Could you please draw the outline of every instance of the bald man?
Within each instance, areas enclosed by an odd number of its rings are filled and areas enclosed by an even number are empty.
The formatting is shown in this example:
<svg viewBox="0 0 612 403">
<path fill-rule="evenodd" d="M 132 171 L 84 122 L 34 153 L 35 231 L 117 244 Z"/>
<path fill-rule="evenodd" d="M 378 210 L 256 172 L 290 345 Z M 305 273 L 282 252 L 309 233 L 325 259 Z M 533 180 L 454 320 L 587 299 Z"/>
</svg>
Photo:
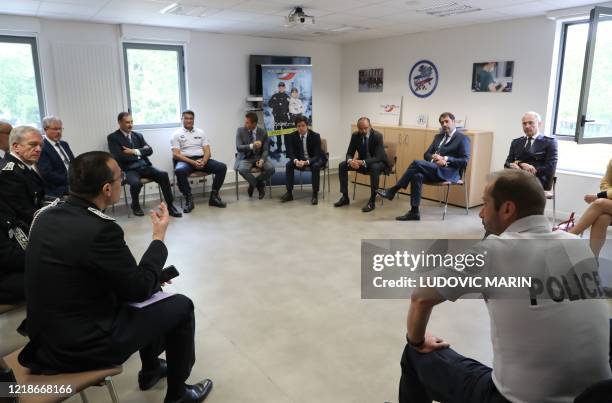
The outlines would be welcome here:
<svg viewBox="0 0 612 403">
<path fill-rule="evenodd" d="M 511 144 L 509 153 L 505 164 L 505 168 L 523 170 L 536 176 L 543 186 L 545 190 L 550 190 L 558 159 L 558 144 L 555 138 L 544 136 L 540 131 L 542 119 L 537 112 L 530 111 L 525 113 L 522 118 L 522 126 L 525 136 L 514 139 Z"/>
<path fill-rule="evenodd" d="M 9 135 L 12 129 L 12 125 L 5 121 L 0 120 L 0 159 L 4 158 L 8 151 L 9 147 L 8 142 L 9 144 Z"/>
</svg>

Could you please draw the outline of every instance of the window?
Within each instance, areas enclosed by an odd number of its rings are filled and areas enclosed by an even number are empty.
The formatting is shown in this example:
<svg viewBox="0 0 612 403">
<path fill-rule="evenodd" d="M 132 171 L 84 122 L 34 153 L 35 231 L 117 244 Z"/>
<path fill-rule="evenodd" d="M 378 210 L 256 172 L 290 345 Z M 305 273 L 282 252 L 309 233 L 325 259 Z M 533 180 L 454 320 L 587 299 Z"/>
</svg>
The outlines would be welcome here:
<svg viewBox="0 0 612 403">
<path fill-rule="evenodd" d="M 136 125 L 141 128 L 170 127 L 180 124 L 180 118 L 182 110 L 186 109 L 186 99 L 183 46 L 124 43 L 124 53 L 128 108 L 132 115 Z"/>
<path fill-rule="evenodd" d="M 30 37 L 24 37 L 4 36 L 0 35 L 0 119 L 6 120 L 14 126 L 23 125 L 39 126 L 44 112 L 44 107 L 36 42 L 36 38 Z"/>
<path fill-rule="evenodd" d="M 600 8 L 596 8 L 592 11 L 590 20 L 567 22 L 562 25 L 561 45 L 553 126 L 553 132 L 559 139 L 559 169 L 595 174 L 602 174 L 612 154 L 612 145 L 591 143 L 612 143 L 612 110 L 609 106 L 612 92 L 612 19 Z"/>
</svg>

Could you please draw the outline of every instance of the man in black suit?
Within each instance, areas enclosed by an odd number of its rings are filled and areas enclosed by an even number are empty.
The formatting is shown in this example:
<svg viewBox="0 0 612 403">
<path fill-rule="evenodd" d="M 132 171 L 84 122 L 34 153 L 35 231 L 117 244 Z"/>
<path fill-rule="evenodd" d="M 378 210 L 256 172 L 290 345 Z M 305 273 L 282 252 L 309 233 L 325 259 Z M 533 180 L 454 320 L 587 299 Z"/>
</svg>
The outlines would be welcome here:
<svg viewBox="0 0 612 403">
<path fill-rule="evenodd" d="M 353 170 L 370 176 L 371 194 L 367 203 L 362 209 L 363 212 L 369 212 L 375 209 L 376 190 L 378 189 L 379 180 L 379 176 L 391 167 L 391 163 L 388 160 L 384 145 L 382 134 L 372 128 L 369 118 L 365 117 L 361 117 L 357 122 L 358 131 L 352 134 L 346 155 L 346 160 L 339 164 L 339 174 L 341 198 L 334 205 L 335 208 L 350 204 L 348 193 L 348 171 Z M 358 157 L 354 157 L 356 152 L 358 152 Z"/>
<path fill-rule="evenodd" d="M 139 216 L 145 216 L 141 208 L 139 202 L 139 195 L 143 185 L 140 181 L 141 178 L 148 178 L 159 184 L 168 207 L 169 214 L 174 217 L 181 217 L 182 215 L 173 204 L 173 197 L 169 179 L 167 172 L 159 170 L 153 166 L 148 158 L 153 152 L 152 148 L 146 142 L 142 134 L 132 131 L 133 125 L 133 120 L 131 114 L 127 112 L 121 112 L 118 116 L 119 129 L 107 136 L 109 151 L 125 173 L 127 182 L 130 186 L 130 190 L 132 202 L 131 205 L 134 215 Z"/>
<path fill-rule="evenodd" d="M 511 144 L 509 153 L 504 166 L 510 169 L 519 169 L 524 170 L 536 176 L 546 190 L 550 190 L 558 159 L 558 146 L 556 138 L 546 137 L 540 133 L 541 117 L 537 112 L 526 112 L 522 118 L 522 125 L 525 136 L 514 139 Z"/>
<path fill-rule="evenodd" d="M 151 388 L 164 376 L 168 378 L 165 402 L 202 402 L 213 386 L 208 379 L 194 385 L 185 384 L 195 360 L 194 334 L 195 324 L 192 300 L 178 293 L 141 308 L 129 304 L 145 301 L 160 290 L 162 269 L 168 253 L 164 240 L 169 222 L 168 208 L 162 203 L 157 211 L 151 212 L 152 241 L 138 265 L 125 242 L 123 231 L 113 218 L 101 212 L 118 201 L 121 193 L 122 172 L 115 160 L 106 152 L 94 151 L 79 155 L 71 164 L 69 173 L 70 195 L 66 202 L 55 202 L 39 212 L 31 230 L 25 261 L 25 288 L 26 292 L 29 342 L 19 355 L 19 363 L 37 373 L 75 372 L 103 368 L 123 364 L 136 350 L 140 353 L 142 368 L 138 375 L 139 388 L 143 390 Z M 158 357 L 165 349 L 167 362 Z"/>
<path fill-rule="evenodd" d="M 48 116 L 43 119 L 43 128 L 45 132 L 43 148 L 37 166 L 40 173 L 45 183 L 45 195 L 52 197 L 61 197 L 68 194 L 68 171 L 70 163 L 74 160 L 74 156 L 67 142 L 62 140 L 62 136 L 63 128 L 61 119 L 53 116 Z"/>
<path fill-rule="evenodd" d="M 275 171 L 274 167 L 268 159 L 270 140 L 266 131 L 262 128 L 257 126 L 258 120 L 257 114 L 253 112 L 248 112 L 245 116 L 244 126 L 237 129 L 236 134 L 236 148 L 238 155 L 235 168 L 248 183 L 248 195 L 251 197 L 255 188 L 258 188 L 259 199 L 265 198 L 265 189 L 266 181 L 271 178 Z M 251 171 L 254 167 L 258 168 L 262 171 L 259 176 L 255 177 Z"/>
<path fill-rule="evenodd" d="M 308 128 L 308 119 L 304 116 L 300 115 L 295 119 L 295 123 L 297 130 L 289 135 L 286 142 L 287 156 L 289 160 L 286 164 L 286 185 L 287 191 L 281 198 L 281 202 L 287 202 L 293 200 L 292 192 L 294 184 L 294 169 L 303 170 L 310 168 L 312 177 L 312 186 L 313 192 L 311 200 L 312 205 L 318 205 L 318 195 L 320 179 L 320 169 L 325 163 L 325 157 L 322 152 L 320 135 Z"/>
<path fill-rule="evenodd" d="M 461 131 L 456 129 L 454 115 L 448 111 L 440 114 L 439 121 L 442 130 L 435 136 L 433 141 L 424 154 L 424 160 L 416 160 L 412 162 L 400 179 L 392 188 L 377 191 L 380 196 L 392 200 L 400 189 L 411 185 L 411 209 L 405 214 L 395 218 L 400 221 L 420 220 L 419 204 L 420 206 L 422 185 L 424 181 L 441 182 L 447 181 L 456 182 L 461 179 L 462 172 L 466 169 L 470 154 L 470 141 Z"/>
<path fill-rule="evenodd" d="M 14 218 L 27 224 L 28 228 L 31 223 L 35 211 L 42 207 L 44 199 L 44 183 L 37 170 L 36 165 L 41 153 L 43 141 L 41 134 L 36 128 L 29 126 L 19 126 L 12 129 L 9 138 L 10 152 L 0 162 L 0 197 L 14 213 Z"/>
</svg>

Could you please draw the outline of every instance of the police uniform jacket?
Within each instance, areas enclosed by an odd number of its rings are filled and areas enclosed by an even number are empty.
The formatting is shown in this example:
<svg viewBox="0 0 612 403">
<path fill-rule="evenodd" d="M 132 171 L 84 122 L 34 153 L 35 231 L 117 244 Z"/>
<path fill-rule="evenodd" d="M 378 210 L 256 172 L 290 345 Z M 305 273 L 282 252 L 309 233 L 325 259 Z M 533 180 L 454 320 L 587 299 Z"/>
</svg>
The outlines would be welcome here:
<svg viewBox="0 0 612 403">
<path fill-rule="evenodd" d="M 44 183 L 41 177 L 17 158 L 8 153 L 0 162 L 0 196 L 15 213 L 15 218 L 24 222 L 29 225 L 36 210 L 42 207 L 44 199 Z"/>
<path fill-rule="evenodd" d="M 160 274 L 167 257 L 167 249 L 162 241 L 153 240 L 138 264 L 125 243 L 123 231 L 115 221 L 98 210 L 96 206 L 81 198 L 70 196 L 65 203 L 46 207 L 37 214 L 32 225 L 25 261 L 25 286 L 27 303 L 28 330 L 30 341 L 19 356 L 21 364 L 36 371 L 51 369 L 65 371 L 80 371 L 103 365 L 96 358 L 99 352 L 108 351 L 112 333 L 117 324 L 120 313 L 127 303 L 144 301 L 160 289 Z"/>
</svg>

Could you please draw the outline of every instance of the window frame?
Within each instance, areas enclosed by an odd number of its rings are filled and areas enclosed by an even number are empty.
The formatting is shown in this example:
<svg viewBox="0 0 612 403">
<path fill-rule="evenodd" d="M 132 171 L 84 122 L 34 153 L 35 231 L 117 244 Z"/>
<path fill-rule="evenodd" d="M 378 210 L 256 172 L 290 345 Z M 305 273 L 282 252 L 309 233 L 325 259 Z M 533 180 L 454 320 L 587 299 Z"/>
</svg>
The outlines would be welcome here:
<svg viewBox="0 0 612 403">
<path fill-rule="evenodd" d="M 179 86 L 179 97 L 180 109 L 177 122 L 168 122 L 152 124 L 145 123 L 141 124 L 136 123 L 133 128 L 140 129 L 173 128 L 181 125 L 180 117 L 180 113 L 187 109 L 186 73 L 185 64 L 185 50 L 183 45 L 164 44 L 129 42 L 122 42 L 125 86 L 128 113 L 132 113 L 129 72 L 128 65 L 128 55 L 127 53 L 129 49 L 160 50 L 177 52 L 177 66 Z"/>
<path fill-rule="evenodd" d="M 6 35 L 0 34 L 0 42 L 5 43 L 13 43 L 26 44 L 30 45 L 35 80 L 39 111 L 39 123 L 42 128 L 42 120 L 45 115 L 46 117 L 46 102 L 45 102 L 40 65 L 38 50 L 37 36 L 28 36 Z"/>
<path fill-rule="evenodd" d="M 564 66 L 567 35 L 568 26 L 583 24 L 589 24 L 589 18 L 585 18 L 583 19 L 563 22 L 561 31 L 560 44 L 558 59 L 556 81 L 556 85 L 554 97 L 554 107 L 552 131 L 553 135 L 560 141 L 575 141 L 575 134 L 567 135 L 569 134 L 561 134 L 557 133 L 558 113 Z M 579 111 L 576 110 L 576 117 Z"/>
</svg>

